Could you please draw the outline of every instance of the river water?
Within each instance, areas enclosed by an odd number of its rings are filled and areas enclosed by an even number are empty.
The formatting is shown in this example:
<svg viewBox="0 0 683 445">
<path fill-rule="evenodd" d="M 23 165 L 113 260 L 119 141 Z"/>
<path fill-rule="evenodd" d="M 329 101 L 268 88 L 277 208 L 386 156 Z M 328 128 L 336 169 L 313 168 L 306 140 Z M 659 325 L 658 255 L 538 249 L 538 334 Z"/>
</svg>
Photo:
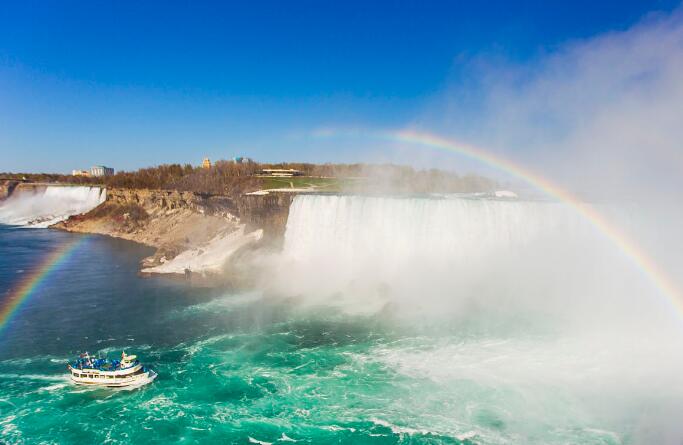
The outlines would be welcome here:
<svg viewBox="0 0 683 445">
<path fill-rule="evenodd" d="M 139 260 L 151 250 L 126 241 L 40 229 L 24 229 L 0 225 L 0 299 L 7 297 L 47 255 L 76 238 L 85 237 L 71 257 L 48 275 L 0 332 L 0 442 L 15 443 L 399 443 L 496 444 L 519 443 L 552 444 L 681 443 L 681 378 L 669 345 L 663 345 L 659 355 L 630 337 L 620 342 L 578 331 L 565 319 L 560 330 L 546 315 L 530 314 L 522 310 L 507 318 L 489 307 L 457 306 L 458 316 L 423 311 L 408 317 L 400 308 L 404 298 L 377 311 L 351 311 L 306 297 L 307 292 L 327 292 L 323 287 L 299 289 L 296 298 L 282 298 L 274 290 L 246 292 L 198 287 L 182 280 L 138 277 Z M 160 375 L 153 383 L 136 391 L 76 387 L 67 380 L 66 362 L 84 351 L 116 357 L 123 350 L 137 355 Z M 293 238 L 305 243 L 306 233 L 290 226 L 289 253 L 295 252 Z M 432 288 L 412 289 L 416 300 L 428 300 Z M 306 210 L 307 202 L 298 202 L 292 222 Z M 352 267 L 315 272 L 337 276 Z M 400 267 L 392 262 L 389 274 Z M 394 208 L 397 219 L 403 210 Z M 329 233 L 320 242 L 329 242 Z"/>
</svg>

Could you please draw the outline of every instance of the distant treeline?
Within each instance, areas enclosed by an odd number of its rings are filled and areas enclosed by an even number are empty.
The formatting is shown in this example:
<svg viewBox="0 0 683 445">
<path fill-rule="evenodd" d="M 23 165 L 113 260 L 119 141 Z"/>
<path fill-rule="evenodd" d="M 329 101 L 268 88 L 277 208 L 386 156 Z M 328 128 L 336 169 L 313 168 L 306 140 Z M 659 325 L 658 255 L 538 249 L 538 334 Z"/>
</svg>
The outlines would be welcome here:
<svg viewBox="0 0 683 445">
<path fill-rule="evenodd" d="M 102 184 L 108 187 L 142 189 L 167 189 L 229 195 L 233 196 L 262 188 L 265 182 L 258 175 L 263 169 L 270 168 L 293 169 L 301 171 L 304 176 L 338 178 L 342 179 L 351 178 L 358 179 L 354 181 L 343 181 L 344 189 L 351 191 L 410 193 L 443 192 L 471 192 L 490 191 L 495 189 L 497 183 L 487 178 L 474 175 L 459 176 L 455 173 L 436 169 L 424 170 L 416 170 L 412 167 L 389 164 L 326 164 L 292 163 L 267 164 L 254 162 L 239 164 L 229 161 L 218 161 L 209 169 L 190 165 L 166 164 L 130 172 L 122 171 L 108 177 L 94 177 L 53 174 L 17 173 L 0 173 L 2 179 L 23 179 L 35 182 L 55 182 L 75 184 Z"/>
</svg>

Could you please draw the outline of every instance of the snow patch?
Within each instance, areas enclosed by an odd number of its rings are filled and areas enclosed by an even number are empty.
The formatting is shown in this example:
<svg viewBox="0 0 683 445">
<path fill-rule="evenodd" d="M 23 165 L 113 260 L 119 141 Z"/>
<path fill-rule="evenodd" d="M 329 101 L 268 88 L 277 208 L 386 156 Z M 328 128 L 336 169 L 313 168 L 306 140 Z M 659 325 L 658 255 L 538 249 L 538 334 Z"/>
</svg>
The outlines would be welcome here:
<svg viewBox="0 0 683 445">
<path fill-rule="evenodd" d="M 245 233 L 245 226 L 243 225 L 233 232 L 220 234 L 216 236 L 204 245 L 184 251 L 171 260 L 167 260 L 162 264 L 158 266 L 143 269 L 142 272 L 150 273 L 169 274 L 183 274 L 187 268 L 193 272 L 220 272 L 222 267 L 236 251 L 245 246 L 259 241 L 263 236 L 263 230 L 260 229 L 249 233 Z"/>
</svg>

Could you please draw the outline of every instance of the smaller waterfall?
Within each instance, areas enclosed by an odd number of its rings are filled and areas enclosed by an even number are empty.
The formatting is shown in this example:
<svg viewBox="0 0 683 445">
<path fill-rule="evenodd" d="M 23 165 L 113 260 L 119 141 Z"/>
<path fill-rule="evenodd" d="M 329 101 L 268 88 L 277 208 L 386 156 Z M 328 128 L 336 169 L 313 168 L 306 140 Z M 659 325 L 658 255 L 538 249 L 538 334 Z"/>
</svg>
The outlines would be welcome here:
<svg viewBox="0 0 683 445">
<path fill-rule="evenodd" d="M 0 224 L 16 225 L 29 227 L 44 228 L 66 219 L 70 216 L 87 212 L 94 208 L 104 201 L 106 197 L 106 189 L 100 187 L 78 186 L 49 186 L 30 191 L 23 189 L 17 190 L 6 200 L 0 204 Z"/>
</svg>

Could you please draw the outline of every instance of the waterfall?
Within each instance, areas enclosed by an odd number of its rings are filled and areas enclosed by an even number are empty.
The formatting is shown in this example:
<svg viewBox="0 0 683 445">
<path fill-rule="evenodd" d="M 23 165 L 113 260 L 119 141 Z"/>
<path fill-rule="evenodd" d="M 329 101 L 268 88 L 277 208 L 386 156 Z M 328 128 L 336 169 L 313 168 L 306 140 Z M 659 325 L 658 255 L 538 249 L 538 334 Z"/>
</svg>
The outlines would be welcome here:
<svg viewBox="0 0 683 445">
<path fill-rule="evenodd" d="M 635 275 L 616 249 L 587 221 L 564 203 L 465 197 L 411 198 L 355 196 L 302 195 L 295 198 L 291 206 L 286 229 L 283 251 L 278 261 L 279 269 L 268 278 L 275 288 L 289 295 L 322 295 L 334 299 L 357 298 L 367 304 L 378 296 L 382 301 L 402 299 L 428 304 L 428 300 L 442 302 L 451 302 L 474 296 L 495 303 L 525 300 L 537 308 L 539 301 L 561 303 L 570 297 L 576 303 L 578 296 L 588 302 L 598 292 L 617 296 L 628 281 L 620 277 Z"/>
<path fill-rule="evenodd" d="M 106 189 L 100 187 L 78 186 L 46 186 L 26 189 L 22 187 L 18 189 L 7 199 L 0 203 L 0 224 L 17 225 L 31 227 L 46 227 L 66 219 L 70 216 L 87 212 L 102 203 L 106 197 Z"/>
<path fill-rule="evenodd" d="M 567 207 L 556 203 L 475 199 L 384 198 L 352 196 L 297 196 L 292 204 L 285 234 L 285 252 L 292 257 L 301 259 L 322 253 L 355 261 L 371 251 L 381 254 L 385 262 L 395 262 L 407 257 L 423 254 L 448 256 L 452 258 L 469 259 L 503 249 L 508 250 L 523 247 L 536 238 L 553 233 L 581 230 L 583 225 Z"/>
</svg>

